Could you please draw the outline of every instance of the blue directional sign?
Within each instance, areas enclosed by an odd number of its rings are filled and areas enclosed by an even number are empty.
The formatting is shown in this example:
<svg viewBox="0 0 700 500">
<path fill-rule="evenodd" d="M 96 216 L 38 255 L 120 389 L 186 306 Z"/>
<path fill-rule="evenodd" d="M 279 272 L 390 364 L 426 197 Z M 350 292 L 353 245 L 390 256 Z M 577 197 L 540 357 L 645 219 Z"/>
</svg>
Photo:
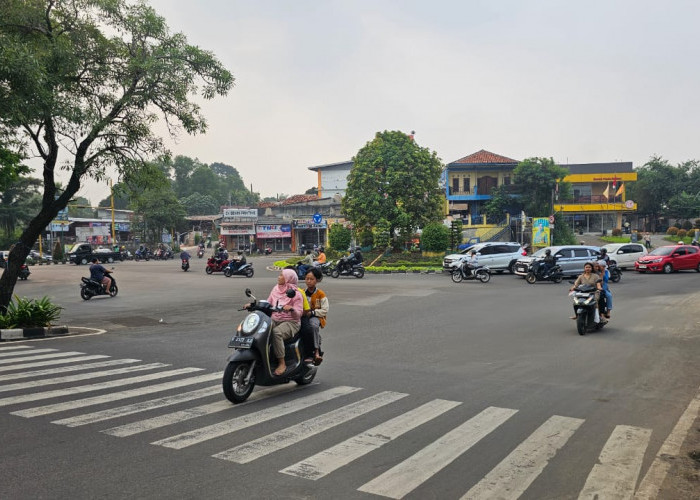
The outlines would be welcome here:
<svg viewBox="0 0 700 500">
<path fill-rule="evenodd" d="M 322 215 L 319 213 L 315 213 L 313 216 L 313 222 L 316 224 L 320 224 L 322 221 Z"/>
</svg>

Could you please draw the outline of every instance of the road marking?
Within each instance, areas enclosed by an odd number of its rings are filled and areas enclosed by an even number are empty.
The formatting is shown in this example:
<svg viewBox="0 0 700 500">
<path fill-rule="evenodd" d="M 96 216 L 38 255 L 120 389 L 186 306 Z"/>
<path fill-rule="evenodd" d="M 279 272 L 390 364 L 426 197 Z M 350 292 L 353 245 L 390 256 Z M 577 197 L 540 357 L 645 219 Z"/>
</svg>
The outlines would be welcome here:
<svg viewBox="0 0 700 500">
<path fill-rule="evenodd" d="M 201 370 L 200 368 L 183 368 L 146 375 L 104 382 L 88 385 L 29 394 L 0 399 L 0 406 L 4 406 L 21 403 L 63 396 L 69 396 L 75 394 L 95 391 L 144 382 Z"/>
<path fill-rule="evenodd" d="M 33 349 L 33 347 L 24 345 L 15 345 L 11 346 L 0 346 L 0 351 L 5 351 L 21 349 Z"/>
<path fill-rule="evenodd" d="M 518 499 L 542 471 L 557 452 L 569 439 L 585 420 L 558 416 L 551 417 L 534 432 L 462 497 L 463 500 L 470 499 L 496 498 L 503 499 Z"/>
<path fill-rule="evenodd" d="M 8 366 L 0 366 L 0 372 L 4 372 L 22 369 L 39 367 L 44 366 L 51 366 L 68 363 L 79 362 L 97 359 L 103 359 L 108 358 L 111 356 L 103 355 L 88 355 L 71 358 L 67 358 L 44 361 Z"/>
<path fill-rule="evenodd" d="M 7 358 L 25 355 L 25 354 L 29 354 L 25 351 L 20 351 L 14 352 L 4 352 L 0 353 L 0 358 Z M 50 349 L 36 349 L 31 351 L 31 354 L 45 353 L 52 352 L 56 352 L 58 349 Z"/>
<path fill-rule="evenodd" d="M 11 380 L 57 374 L 90 369 L 108 367 L 138 362 L 141 360 L 133 359 L 119 359 L 95 363 L 83 364 L 32 371 L 0 375 L 0 381 Z"/>
<path fill-rule="evenodd" d="M 600 499 L 621 500 L 632 499 L 644 456 L 652 431 L 648 429 L 620 425 L 615 428 L 605 445 L 599 457 L 599 463 L 594 466 L 578 498 L 582 500 L 587 499 L 593 500 Z"/>
<path fill-rule="evenodd" d="M 152 363 L 144 365 L 138 365 L 113 369 L 66 376 L 62 377 L 52 377 L 46 379 L 22 382 L 14 384 L 4 385 L 0 386 L 0 392 L 4 392 L 44 386 L 78 381 L 128 373 L 166 367 L 171 366 L 163 363 Z"/>
<path fill-rule="evenodd" d="M 387 405 L 408 396 L 409 394 L 385 391 L 375 395 L 331 411 L 282 430 L 213 455 L 213 457 L 239 463 L 247 463 L 294 444 L 363 415 L 369 412 Z"/>
<path fill-rule="evenodd" d="M 659 450 L 655 458 L 642 481 L 634 497 L 637 500 L 652 500 L 657 498 L 662 484 L 671 466 L 671 462 L 667 458 L 679 455 L 682 444 L 686 437 L 693 423 L 700 412 L 700 389 L 691 401 L 688 406 Z"/>
<path fill-rule="evenodd" d="M 182 422 L 195 418 L 223 411 L 231 410 L 235 408 L 245 407 L 252 402 L 262 400 L 282 392 L 288 392 L 288 386 L 283 385 L 279 385 L 266 389 L 253 392 L 249 398 L 243 403 L 235 405 L 226 400 L 199 406 L 164 415 L 158 416 L 148 419 L 131 423 L 101 431 L 101 432 L 119 437 L 124 437 Z M 303 390 L 303 388 L 298 388 L 295 390 Z"/>
<path fill-rule="evenodd" d="M 361 491 L 398 499 L 403 497 L 451 463 L 474 445 L 515 414 L 519 410 L 493 407 L 489 407 L 484 410 L 461 425 L 441 437 L 415 454 L 369 482 L 357 489 Z"/>
<path fill-rule="evenodd" d="M 153 442 L 153 444 L 175 449 L 180 449 L 212 439 L 276 418 L 305 409 L 313 405 L 319 404 L 344 395 L 360 390 L 360 388 L 341 386 L 308 396 L 283 403 L 263 410 L 197 429 Z"/>
<path fill-rule="evenodd" d="M 439 416 L 462 403 L 458 402 L 436 399 L 379 425 L 293 465 L 281 470 L 282 473 L 313 480 L 317 480 L 371 452 L 415 428 Z"/>
<path fill-rule="evenodd" d="M 51 359 L 58 358 L 63 358 L 71 356 L 82 355 L 86 353 L 80 352 L 64 352 L 62 353 L 46 354 L 42 354 L 34 356 L 29 356 L 21 358 L 8 359 L 4 359 L 0 360 L 0 364 L 5 365 L 17 362 L 21 362 L 30 361 Z"/>
<path fill-rule="evenodd" d="M 207 374 L 189 378 L 128 390 L 66 402 L 53 404 L 49 405 L 11 412 L 11 414 L 28 418 L 99 404 L 108 403 L 114 401 L 163 391 L 194 384 L 213 381 L 220 378 L 220 374 Z"/>
<path fill-rule="evenodd" d="M 113 408 L 54 421 L 52 423 L 60 425 L 65 425 L 69 427 L 75 427 L 120 417 L 136 413 L 172 405 L 182 402 L 189 401 L 210 396 L 221 393 L 221 386 L 216 386 L 197 390 L 156 399 L 115 408 Z"/>
</svg>

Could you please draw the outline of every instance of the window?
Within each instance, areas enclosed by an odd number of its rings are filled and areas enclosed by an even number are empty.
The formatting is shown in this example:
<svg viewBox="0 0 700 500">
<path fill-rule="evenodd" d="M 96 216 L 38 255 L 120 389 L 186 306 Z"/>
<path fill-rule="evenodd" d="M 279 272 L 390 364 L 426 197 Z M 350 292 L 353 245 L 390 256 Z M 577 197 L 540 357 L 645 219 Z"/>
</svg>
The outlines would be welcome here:
<svg viewBox="0 0 700 500">
<path fill-rule="evenodd" d="M 623 246 L 619 249 L 619 253 L 625 254 L 636 253 L 641 253 L 643 252 L 643 248 L 639 245 L 626 245 L 624 246 Z"/>
<path fill-rule="evenodd" d="M 687 247 L 687 253 L 688 255 L 698 253 L 698 249 L 695 247 Z"/>
<path fill-rule="evenodd" d="M 485 246 L 481 250 L 477 251 L 482 255 L 490 255 L 494 253 L 494 247 L 492 246 Z"/>
<path fill-rule="evenodd" d="M 555 257 L 560 258 L 571 258 L 572 254 L 571 250 L 566 249 L 562 249 L 555 254 Z"/>
<path fill-rule="evenodd" d="M 470 179 L 469 177 L 465 177 L 464 179 L 463 177 L 463 189 L 465 193 L 469 193 L 470 191 Z"/>
<path fill-rule="evenodd" d="M 503 181 L 503 185 L 510 185 L 511 183 L 511 177 L 509 176 L 504 176 Z"/>
<path fill-rule="evenodd" d="M 573 256 L 576 257 L 584 257 L 588 258 L 589 257 L 589 253 L 587 249 L 574 249 L 573 252 Z"/>
<path fill-rule="evenodd" d="M 452 180 L 452 193 L 450 194 L 456 194 L 458 191 L 459 193 L 459 178 L 457 177 L 453 177 Z"/>
</svg>

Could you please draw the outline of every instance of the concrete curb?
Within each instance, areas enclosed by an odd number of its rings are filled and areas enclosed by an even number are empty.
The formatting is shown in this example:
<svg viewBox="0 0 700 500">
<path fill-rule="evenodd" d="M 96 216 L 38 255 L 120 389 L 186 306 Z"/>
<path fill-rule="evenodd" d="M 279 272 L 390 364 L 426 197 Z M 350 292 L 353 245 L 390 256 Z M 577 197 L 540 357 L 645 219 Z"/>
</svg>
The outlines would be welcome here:
<svg viewBox="0 0 700 500">
<path fill-rule="evenodd" d="M 15 329 L 0 329 L 0 342 L 14 340 L 22 340 L 52 337 L 64 336 L 69 334 L 69 328 L 66 326 L 61 326 L 57 327 L 46 327 Z"/>
</svg>

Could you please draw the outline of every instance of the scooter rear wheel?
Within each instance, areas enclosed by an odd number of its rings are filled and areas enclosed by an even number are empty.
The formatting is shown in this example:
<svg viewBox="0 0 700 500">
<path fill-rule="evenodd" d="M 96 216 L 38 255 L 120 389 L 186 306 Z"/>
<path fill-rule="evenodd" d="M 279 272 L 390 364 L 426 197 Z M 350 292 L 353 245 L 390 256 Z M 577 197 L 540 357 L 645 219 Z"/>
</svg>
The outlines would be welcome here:
<svg viewBox="0 0 700 500">
<path fill-rule="evenodd" d="M 360 268 L 355 271 L 354 274 L 356 277 L 357 278 L 363 278 L 364 274 L 364 269 Z"/>
<path fill-rule="evenodd" d="M 561 275 L 557 275 L 552 278 L 552 281 L 557 284 L 562 282 L 563 278 Z"/>
<path fill-rule="evenodd" d="M 482 283 L 486 283 L 490 281 L 491 275 L 487 272 L 483 271 L 481 272 L 477 272 L 477 277 Z"/>
<path fill-rule="evenodd" d="M 314 379 L 317 372 L 315 368 L 311 369 L 308 369 L 305 373 L 294 380 L 298 385 L 307 385 L 311 383 Z"/>
<path fill-rule="evenodd" d="M 253 362 L 229 362 L 225 370 L 222 383 L 223 387 L 223 392 L 228 400 L 235 404 L 242 403 L 249 397 L 253 390 L 255 385 L 255 378 L 252 374 L 247 384 L 245 382 L 251 368 Z"/>
</svg>

